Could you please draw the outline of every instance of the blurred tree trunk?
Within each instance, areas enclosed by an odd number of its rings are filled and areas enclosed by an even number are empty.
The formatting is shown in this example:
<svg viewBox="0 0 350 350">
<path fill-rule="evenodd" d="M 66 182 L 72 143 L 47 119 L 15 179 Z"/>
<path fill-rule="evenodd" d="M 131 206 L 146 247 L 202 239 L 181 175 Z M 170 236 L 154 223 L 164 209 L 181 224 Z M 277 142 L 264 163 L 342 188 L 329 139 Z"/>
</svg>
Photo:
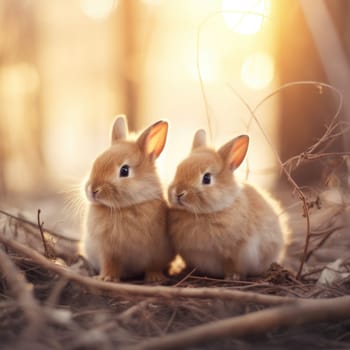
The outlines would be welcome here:
<svg viewBox="0 0 350 350">
<path fill-rule="evenodd" d="M 37 183 L 36 177 L 42 170 L 43 163 L 42 142 L 42 122 L 39 112 L 39 76 L 35 65 L 36 59 L 36 32 L 34 12 L 34 3 L 23 0 L 5 0 L 0 2 L 0 25 L 2 36 L 0 47 L 0 165 L 0 195 L 4 196 L 12 184 L 13 189 L 20 190 L 25 184 L 29 187 Z"/>
<path fill-rule="evenodd" d="M 128 117 L 129 129 L 134 132 L 137 128 L 138 119 L 138 101 L 139 95 L 137 79 L 137 64 L 136 60 L 137 46 L 137 31 L 138 31 L 136 18 L 138 9 L 137 2 L 128 0 L 122 0 L 119 5 L 120 7 L 120 21 L 117 21 L 117 37 L 121 37 L 120 48 L 120 52 L 121 72 L 122 86 L 124 98 L 124 105 L 125 113 Z"/>
<path fill-rule="evenodd" d="M 325 132 L 325 127 L 333 117 L 337 108 L 337 102 L 332 92 L 326 89 L 319 89 L 315 86 L 296 86 L 281 92 L 281 107 L 280 138 L 281 156 L 283 161 L 303 152 L 317 140 Z M 307 24 L 298 0 L 287 0 L 274 2 L 277 9 L 276 18 L 280 18 L 278 45 L 277 64 L 280 71 L 280 84 L 299 81 L 314 81 L 327 82 L 327 78 L 317 49 Z M 298 183 L 307 184 L 318 178 L 323 166 L 317 162 L 308 162 L 294 172 L 294 176 Z M 338 13 L 334 20 L 343 35 L 343 28 L 344 16 L 348 16 L 346 11 L 347 2 L 330 1 L 331 14 Z M 333 144 L 329 151 L 340 151 L 343 147 L 341 139 Z"/>
</svg>

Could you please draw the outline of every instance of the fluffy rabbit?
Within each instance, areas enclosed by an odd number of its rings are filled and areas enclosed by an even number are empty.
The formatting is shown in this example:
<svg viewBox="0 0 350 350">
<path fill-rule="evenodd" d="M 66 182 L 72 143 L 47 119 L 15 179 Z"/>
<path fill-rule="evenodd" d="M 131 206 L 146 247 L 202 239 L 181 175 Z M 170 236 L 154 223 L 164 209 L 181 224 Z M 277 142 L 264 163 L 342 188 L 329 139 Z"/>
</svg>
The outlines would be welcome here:
<svg viewBox="0 0 350 350">
<path fill-rule="evenodd" d="M 167 207 L 163 194 L 160 181 L 155 168 L 155 160 L 161 154 L 166 141 L 168 126 L 166 121 L 159 121 L 148 128 L 134 141 L 127 139 L 127 128 L 124 116 L 119 116 L 115 121 L 112 129 L 111 146 L 97 158 L 93 164 L 89 177 L 85 185 L 85 191 L 88 202 L 85 223 L 85 229 L 82 241 L 82 253 L 91 263 L 99 273 L 99 278 L 108 281 L 118 281 L 122 278 L 129 278 L 145 272 L 145 281 L 158 281 L 164 277 L 162 272 L 173 258 L 173 254 L 166 228 Z"/>
<path fill-rule="evenodd" d="M 284 237 L 282 231 L 282 225 L 278 216 L 276 203 L 265 194 L 248 184 L 238 184 L 232 173 L 242 162 L 245 158 L 250 138 L 246 135 L 239 136 L 225 144 L 217 151 L 206 146 L 206 135 L 204 130 L 199 130 L 195 135 L 190 156 L 182 161 L 177 168 L 175 177 L 168 191 L 170 206 L 168 222 L 170 234 L 176 250 L 182 257 L 188 266 L 200 273 L 215 277 L 224 277 L 228 279 L 237 279 L 250 275 L 259 275 L 268 269 L 271 263 L 277 260 L 284 246 Z"/>
</svg>

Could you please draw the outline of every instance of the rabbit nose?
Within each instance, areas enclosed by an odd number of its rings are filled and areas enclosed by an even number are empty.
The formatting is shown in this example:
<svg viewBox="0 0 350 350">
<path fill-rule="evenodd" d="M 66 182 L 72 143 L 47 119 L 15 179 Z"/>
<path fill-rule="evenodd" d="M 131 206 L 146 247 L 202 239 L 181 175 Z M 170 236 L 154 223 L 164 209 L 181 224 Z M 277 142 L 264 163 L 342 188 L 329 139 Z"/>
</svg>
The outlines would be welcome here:
<svg viewBox="0 0 350 350">
<path fill-rule="evenodd" d="M 176 193 L 176 198 L 178 203 L 180 204 L 182 203 L 181 200 L 186 194 L 187 192 L 185 191 L 183 191 L 179 193 Z"/>
<path fill-rule="evenodd" d="M 96 200 L 97 195 L 100 191 L 101 190 L 97 187 L 95 187 L 90 184 L 88 185 L 87 186 L 86 191 L 88 198 L 93 199 L 91 200 Z"/>
</svg>

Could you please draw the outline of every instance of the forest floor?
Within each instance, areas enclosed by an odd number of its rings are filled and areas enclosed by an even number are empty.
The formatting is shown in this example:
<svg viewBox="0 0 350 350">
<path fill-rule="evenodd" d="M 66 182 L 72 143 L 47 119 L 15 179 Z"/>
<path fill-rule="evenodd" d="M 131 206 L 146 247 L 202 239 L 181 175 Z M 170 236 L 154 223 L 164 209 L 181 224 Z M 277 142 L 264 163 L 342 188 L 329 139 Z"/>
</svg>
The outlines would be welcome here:
<svg viewBox="0 0 350 350">
<path fill-rule="evenodd" d="M 232 281 L 196 276 L 195 271 L 184 270 L 180 274 L 170 277 L 162 284 L 145 284 L 142 280 L 113 283 L 102 282 L 90 277 L 88 265 L 77 254 L 78 240 L 47 229 L 55 216 L 54 209 L 42 227 L 40 215 L 45 215 L 45 207 L 36 219 L 37 212 L 30 219 L 18 212 L 1 208 L 0 217 L 0 349 L 7 349 L 237 349 L 350 349 L 350 260 L 349 205 L 340 190 L 328 190 L 309 200 L 310 227 L 310 245 L 305 252 L 306 225 L 301 203 L 287 194 L 284 203 L 295 201 L 296 205 L 288 208 L 292 233 L 285 260 L 279 265 L 273 264 L 263 277 L 238 281 Z M 302 271 L 298 271 L 304 255 L 305 261 Z"/>
</svg>

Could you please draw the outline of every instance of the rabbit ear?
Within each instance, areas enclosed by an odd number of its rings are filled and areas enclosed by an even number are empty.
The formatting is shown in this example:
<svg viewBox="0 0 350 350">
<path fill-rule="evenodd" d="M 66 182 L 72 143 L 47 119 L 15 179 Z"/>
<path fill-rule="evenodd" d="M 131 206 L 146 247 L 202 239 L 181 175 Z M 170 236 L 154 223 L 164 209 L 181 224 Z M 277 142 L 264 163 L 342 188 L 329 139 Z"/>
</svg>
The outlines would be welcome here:
<svg viewBox="0 0 350 350">
<path fill-rule="evenodd" d="M 118 115 L 115 120 L 112 128 L 111 137 L 111 142 L 112 144 L 119 140 L 126 139 L 128 133 L 128 129 L 126 121 L 126 116 L 124 115 Z"/>
<path fill-rule="evenodd" d="M 226 162 L 232 171 L 239 167 L 246 155 L 248 149 L 249 141 L 249 137 L 246 135 L 241 135 L 227 143 L 218 150 L 218 152 L 221 156 Z"/>
<path fill-rule="evenodd" d="M 139 145 L 151 159 L 154 160 L 159 157 L 165 145 L 167 137 L 168 127 L 168 123 L 165 121 L 158 121 L 145 130 L 139 137 L 137 141 Z"/>
<path fill-rule="evenodd" d="M 192 145 L 192 150 L 194 150 L 194 149 L 202 146 L 206 146 L 206 134 L 205 130 L 201 129 L 200 129 L 195 133 Z"/>
</svg>

